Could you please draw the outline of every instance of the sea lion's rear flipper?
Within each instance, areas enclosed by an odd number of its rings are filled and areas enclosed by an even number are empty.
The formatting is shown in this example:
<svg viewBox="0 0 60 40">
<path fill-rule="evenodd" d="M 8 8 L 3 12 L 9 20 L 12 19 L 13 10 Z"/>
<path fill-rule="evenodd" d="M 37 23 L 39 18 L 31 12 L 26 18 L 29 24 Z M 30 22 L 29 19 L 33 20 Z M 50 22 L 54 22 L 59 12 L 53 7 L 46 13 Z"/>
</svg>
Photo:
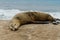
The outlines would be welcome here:
<svg viewBox="0 0 60 40">
<path fill-rule="evenodd" d="M 49 24 L 51 22 L 47 21 L 33 21 L 33 23 L 38 24 Z"/>
<path fill-rule="evenodd" d="M 56 18 L 55 17 L 55 21 L 53 21 L 53 24 L 56 25 L 60 24 L 60 19 Z"/>
</svg>

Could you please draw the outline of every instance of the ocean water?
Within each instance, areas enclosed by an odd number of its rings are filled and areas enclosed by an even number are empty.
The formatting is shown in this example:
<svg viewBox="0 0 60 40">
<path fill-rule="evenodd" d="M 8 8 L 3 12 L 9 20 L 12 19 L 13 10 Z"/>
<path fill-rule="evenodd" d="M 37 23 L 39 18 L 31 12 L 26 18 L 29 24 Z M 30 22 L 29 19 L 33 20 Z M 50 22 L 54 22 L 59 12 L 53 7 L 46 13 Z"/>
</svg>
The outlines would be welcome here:
<svg viewBox="0 0 60 40">
<path fill-rule="evenodd" d="M 18 13 L 26 12 L 27 11 L 23 11 L 16 9 L 12 9 L 8 10 L 0 9 L 0 20 L 11 20 L 13 16 L 17 14 Z M 51 15 L 51 16 L 55 18 L 59 18 L 60 20 L 60 12 L 45 12 L 47 13 Z M 44 11 L 40 11 L 38 12 L 42 12 Z M 32 11 L 34 10 L 29 10 Z M 35 11 L 37 11 L 36 9 Z"/>
<path fill-rule="evenodd" d="M 28 10 L 32 10 L 43 11 L 50 11 L 48 12 L 52 11 L 56 11 L 54 12 L 59 11 L 60 11 L 60 0 L 0 0 L 0 9 L 18 9 L 23 11 L 24 9 L 24 11 Z"/>
<path fill-rule="evenodd" d="M 34 11 L 41 11 L 46 12 L 53 16 L 55 18 L 60 18 L 60 0 L 0 0 L 0 20 L 9 20 L 15 15 L 20 12 L 31 11 L 31 10 Z"/>
</svg>

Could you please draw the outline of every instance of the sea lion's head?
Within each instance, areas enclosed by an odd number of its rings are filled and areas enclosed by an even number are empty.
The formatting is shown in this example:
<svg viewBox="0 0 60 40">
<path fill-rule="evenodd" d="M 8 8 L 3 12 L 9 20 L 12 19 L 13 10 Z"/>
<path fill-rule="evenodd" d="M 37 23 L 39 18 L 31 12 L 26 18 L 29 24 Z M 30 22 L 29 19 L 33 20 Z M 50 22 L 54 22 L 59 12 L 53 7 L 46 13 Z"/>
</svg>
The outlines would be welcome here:
<svg viewBox="0 0 60 40">
<path fill-rule="evenodd" d="M 12 20 L 9 24 L 9 28 L 13 31 L 19 30 L 18 29 L 20 25 L 20 21 L 18 20 Z"/>
</svg>

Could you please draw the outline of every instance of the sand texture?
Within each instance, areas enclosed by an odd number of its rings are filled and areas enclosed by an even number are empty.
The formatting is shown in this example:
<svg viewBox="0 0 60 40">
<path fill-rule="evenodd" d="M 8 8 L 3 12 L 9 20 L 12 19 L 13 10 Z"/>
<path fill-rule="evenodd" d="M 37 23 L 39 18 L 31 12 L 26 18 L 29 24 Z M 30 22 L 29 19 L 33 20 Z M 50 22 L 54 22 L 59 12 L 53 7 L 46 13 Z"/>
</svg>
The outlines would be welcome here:
<svg viewBox="0 0 60 40">
<path fill-rule="evenodd" d="M 0 40 L 60 40 L 60 24 L 56 25 L 50 24 L 29 24 L 21 26 L 18 31 L 11 31 L 7 26 L 9 21 L 5 21 L 1 20 L 0 23 Z"/>
</svg>

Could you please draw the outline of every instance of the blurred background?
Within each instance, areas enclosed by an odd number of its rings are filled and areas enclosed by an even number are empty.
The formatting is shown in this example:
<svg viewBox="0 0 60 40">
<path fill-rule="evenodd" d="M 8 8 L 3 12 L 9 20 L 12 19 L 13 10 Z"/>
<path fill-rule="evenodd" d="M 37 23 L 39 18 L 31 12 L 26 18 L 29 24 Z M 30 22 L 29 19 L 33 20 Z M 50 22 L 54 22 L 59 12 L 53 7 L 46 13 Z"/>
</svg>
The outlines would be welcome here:
<svg viewBox="0 0 60 40">
<path fill-rule="evenodd" d="M 45 11 L 50 11 L 48 12 L 53 11 L 55 12 L 56 11 L 60 11 L 60 0 L 0 0 L 0 9 L 13 9 L 26 10 L 32 10 Z"/>
</svg>

